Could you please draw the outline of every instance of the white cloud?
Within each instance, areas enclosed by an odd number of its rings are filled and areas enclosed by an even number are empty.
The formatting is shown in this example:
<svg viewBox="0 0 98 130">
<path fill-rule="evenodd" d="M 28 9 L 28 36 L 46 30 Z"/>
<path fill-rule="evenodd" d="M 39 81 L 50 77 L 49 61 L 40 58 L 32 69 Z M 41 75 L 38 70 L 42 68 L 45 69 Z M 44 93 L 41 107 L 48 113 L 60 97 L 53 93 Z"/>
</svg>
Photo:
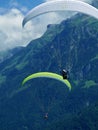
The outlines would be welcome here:
<svg viewBox="0 0 98 130">
<path fill-rule="evenodd" d="M 18 2 L 14 0 L 10 0 L 9 3 L 10 7 L 18 7 L 19 6 Z"/>
<path fill-rule="evenodd" d="M 23 12 L 27 12 L 29 10 L 27 8 L 22 6 L 21 4 L 16 1 L 18 0 L 9 0 L 9 4 L 8 2 L 9 6 L 9 8 L 16 8 Z"/>
<path fill-rule="evenodd" d="M 25 29 L 22 28 L 22 21 L 24 16 L 23 15 L 18 9 L 12 8 L 14 9 L 11 9 L 5 13 L 5 11 L 1 11 L 3 12 L 0 16 L 0 50 L 3 50 L 12 48 L 16 46 L 18 46 L 25 45 L 33 39 L 32 37 L 36 34 L 33 31 L 34 28 L 33 28 L 30 23 L 29 26 Z"/>
<path fill-rule="evenodd" d="M 48 15 L 44 15 L 40 17 L 34 19 L 32 23 L 30 22 L 28 22 L 26 26 L 23 29 L 22 26 L 22 21 L 24 16 L 20 10 L 15 8 L 8 10 L 7 12 L 3 9 L 2 13 L 3 12 L 0 16 L 0 51 L 3 50 L 4 50 L 16 47 L 17 46 L 24 46 L 28 44 L 31 40 L 38 38 L 43 35 L 44 32 L 46 31 L 48 23 L 49 24 L 58 23 L 62 20 L 62 16 L 58 15 L 60 14 L 54 13 L 49 13 Z"/>
<path fill-rule="evenodd" d="M 12 48 L 16 46 L 20 46 L 23 45 L 23 46 L 27 45 L 30 41 L 39 37 L 43 35 L 43 34 L 46 30 L 48 24 L 59 23 L 64 19 L 65 19 L 72 15 L 70 12 L 70 16 L 68 13 L 62 13 L 62 16 L 61 13 L 50 13 L 43 15 L 34 19 L 33 19 L 32 23 L 30 22 L 29 21 L 23 29 L 22 26 L 22 21 L 24 16 L 22 12 L 25 11 L 23 12 L 27 11 L 27 8 L 23 7 L 21 7 L 21 11 L 19 8 L 15 8 L 15 7 L 8 10 L 6 9 L 0 8 L 0 51 L 3 50 Z M 13 3 L 13 5 L 18 6 L 18 3 Z M 88 1 L 90 0 L 86 0 L 84 1 Z"/>
</svg>

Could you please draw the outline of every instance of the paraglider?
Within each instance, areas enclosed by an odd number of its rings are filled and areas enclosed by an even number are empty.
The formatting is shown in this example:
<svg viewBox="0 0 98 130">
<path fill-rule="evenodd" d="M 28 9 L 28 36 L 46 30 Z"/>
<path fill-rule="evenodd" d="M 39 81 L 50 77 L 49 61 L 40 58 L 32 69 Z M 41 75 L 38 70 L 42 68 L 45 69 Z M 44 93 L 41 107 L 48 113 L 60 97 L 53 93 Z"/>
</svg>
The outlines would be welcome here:
<svg viewBox="0 0 98 130">
<path fill-rule="evenodd" d="M 68 71 L 64 69 L 63 69 L 61 73 L 62 73 L 63 79 L 68 79 Z"/>
<path fill-rule="evenodd" d="M 41 4 L 32 9 L 24 18 L 22 24 L 23 28 L 25 24 L 30 20 L 40 15 L 51 12 L 64 11 L 74 11 L 83 13 L 87 15 L 89 15 L 97 19 L 98 19 L 98 9 L 94 7 L 93 6 L 81 1 L 75 0 L 51 0 L 53 1 L 49 1 Z"/>
<path fill-rule="evenodd" d="M 24 85 L 24 84 L 28 82 L 30 80 L 32 80 L 36 78 L 48 78 L 57 80 L 61 82 L 66 86 L 68 87 L 69 91 L 71 91 L 72 87 L 70 83 L 67 79 L 63 79 L 63 77 L 62 76 L 55 73 L 49 72 L 37 72 L 39 73 L 35 73 L 28 76 L 23 80 L 22 85 L 23 87 Z M 50 101 L 49 101 L 47 106 L 46 109 L 44 104 L 41 104 L 41 100 L 39 98 L 39 102 L 38 102 L 40 105 L 41 110 L 46 113 L 44 115 L 43 117 L 46 121 L 48 119 L 48 115 L 50 114 L 48 114 L 51 109 L 51 105 L 53 105 L 55 95 L 53 96 L 52 94 L 52 97 Z M 44 111 L 48 110 L 47 111 L 47 112 Z"/>
<path fill-rule="evenodd" d="M 70 83 L 67 79 L 63 79 L 62 76 L 55 73 L 47 72 L 37 72 L 39 73 L 35 73 L 28 76 L 23 80 L 22 85 L 23 85 L 28 81 L 35 78 L 42 78 L 40 77 L 47 78 L 51 78 L 59 81 L 65 84 L 69 89 L 70 91 L 71 89 L 72 88 Z"/>
<path fill-rule="evenodd" d="M 45 113 L 44 119 L 48 119 L 48 113 Z"/>
</svg>

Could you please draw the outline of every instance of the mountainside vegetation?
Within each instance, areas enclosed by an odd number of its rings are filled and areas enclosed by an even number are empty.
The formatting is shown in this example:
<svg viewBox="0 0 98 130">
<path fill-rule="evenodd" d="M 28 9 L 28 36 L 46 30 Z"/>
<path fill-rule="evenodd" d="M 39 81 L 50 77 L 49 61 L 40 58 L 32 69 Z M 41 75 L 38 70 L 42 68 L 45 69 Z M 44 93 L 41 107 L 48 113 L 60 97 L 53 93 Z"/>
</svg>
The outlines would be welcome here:
<svg viewBox="0 0 98 130">
<path fill-rule="evenodd" d="M 44 35 L 40 38 L 32 41 L 25 47 L 19 50 L 9 58 L 0 63 L 0 130 L 98 130 L 98 21 L 92 18 L 79 14 L 65 21 L 64 21 L 59 24 L 55 25 L 48 25 L 47 30 Z M 22 87 L 22 82 L 24 78 L 33 73 L 46 71 L 61 74 L 61 70 L 64 68 L 67 69 L 69 73 L 69 80 L 72 85 L 72 89 L 70 92 L 65 85 L 59 82 L 52 79 L 42 78 L 34 79 L 29 81 Z M 48 113 L 48 119 L 44 119 L 45 113 Z"/>
</svg>

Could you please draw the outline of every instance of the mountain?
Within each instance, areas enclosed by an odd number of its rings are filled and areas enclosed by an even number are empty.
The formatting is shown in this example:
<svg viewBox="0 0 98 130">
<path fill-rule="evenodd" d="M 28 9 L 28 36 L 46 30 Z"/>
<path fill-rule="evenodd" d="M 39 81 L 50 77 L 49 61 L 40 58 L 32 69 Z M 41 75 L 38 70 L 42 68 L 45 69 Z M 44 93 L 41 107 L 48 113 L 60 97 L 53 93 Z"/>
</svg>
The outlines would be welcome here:
<svg viewBox="0 0 98 130">
<path fill-rule="evenodd" d="M 24 47 L 14 47 L 16 48 L 5 50 L 6 51 L 1 51 L 0 54 L 0 63 L 4 61 L 5 60 L 9 59 L 10 58 L 15 54 L 19 52 L 18 51 L 22 49 Z"/>
<path fill-rule="evenodd" d="M 98 47 L 98 23 L 95 19 L 82 15 L 78 14 L 70 19 L 68 19 L 60 24 L 54 25 L 48 25 L 45 34 L 41 38 L 31 41 L 28 46 L 21 49 L 11 57 L 3 61 L 0 65 L 0 129 L 3 130 L 50 130 L 54 129 L 59 130 L 97 130 L 98 128 L 98 82 Z M 22 87 L 22 82 L 24 78 L 33 73 L 44 71 L 54 72 L 60 74 L 61 68 L 66 68 L 69 73 L 69 80 L 72 85 L 72 90 L 68 91 L 67 87 L 59 82 L 52 79 L 47 79 L 43 78 L 39 79 L 35 79 L 28 82 Z M 45 120 L 44 117 L 45 113 L 48 113 L 48 120 Z"/>
</svg>

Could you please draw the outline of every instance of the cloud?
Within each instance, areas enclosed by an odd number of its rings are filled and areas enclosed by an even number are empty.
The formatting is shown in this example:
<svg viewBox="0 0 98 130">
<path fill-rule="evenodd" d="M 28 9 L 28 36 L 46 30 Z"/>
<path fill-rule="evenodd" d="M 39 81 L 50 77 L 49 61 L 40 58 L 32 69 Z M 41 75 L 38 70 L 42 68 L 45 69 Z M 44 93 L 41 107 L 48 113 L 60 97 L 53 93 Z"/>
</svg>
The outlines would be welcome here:
<svg viewBox="0 0 98 130">
<path fill-rule="evenodd" d="M 24 16 L 21 10 L 20 10 L 16 8 L 13 8 L 8 10 L 4 9 L 0 9 L 2 10 L 2 12 L 0 16 L 0 51 L 13 48 L 17 46 L 26 46 L 31 40 L 41 37 L 44 33 L 46 31 L 48 23 L 49 24 L 58 23 L 62 20 L 62 16 L 58 15 L 60 14 L 54 13 L 50 13 L 47 15 L 43 15 L 39 17 L 34 19 L 32 22 L 28 22 L 24 28 L 22 28 L 22 21 L 24 17 Z"/>
<path fill-rule="evenodd" d="M 7 12 L 2 9 L 2 13 L 3 12 L 0 16 L 0 51 L 12 48 L 16 46 L 20 46 L 22 45 L 24 46 L 33 39 L 32 37 L 36 34 L 32 33 L 33 29 L 33 28 L 30 23 L 29 26 L 25 29 L 22 28 L 22 21 L 24 16 L 21 11 L 15 8 L 13 8 L 8 11 Z"/>
<path fill-rule="evenodd" d="M 22 21 L 24 17 L 23 12 L 27 12 L 25 11 L 29 10 L 25 7 L 18 8 L 18 3 L 14 3 L 14 1 L 12 0 L 13 2 L 10 4 L 15 6 L 14 7 L 9 9 L 0 8 L 0 51 L 13 48 L 17 46 L 25 46 L 32 40 L 41 37 L 43 35 L 47 28 L 47 25 L 50 24 L 60 23 L 63 20 L 74 14 L 72 13 L 54 13 L 50 13 L 43 15 L 40 16 L 34 19 L 33 19 L 32 23 L 30 22 L 29 21 L 23 29 L 22 26 Z M 84 0 L 86 1 L 88 0 Z M 16 7 L 17 5 L 17 9 Z"/>
</svg>

